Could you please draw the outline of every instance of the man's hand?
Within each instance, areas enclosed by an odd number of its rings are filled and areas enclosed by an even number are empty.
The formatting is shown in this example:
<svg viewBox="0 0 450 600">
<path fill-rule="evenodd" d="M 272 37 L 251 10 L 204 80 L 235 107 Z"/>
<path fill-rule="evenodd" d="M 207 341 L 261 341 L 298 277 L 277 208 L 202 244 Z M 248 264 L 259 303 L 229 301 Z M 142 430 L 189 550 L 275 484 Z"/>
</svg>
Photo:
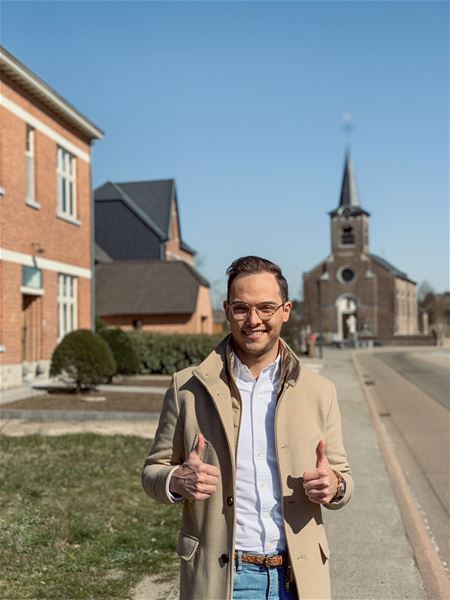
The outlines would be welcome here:
<svg viewBox="0 0 450 600">
<path fill-rule="evenodd" d="M 170 480 L 169 487 L 170 492 L 180 495 L 188 499 L 195 500 L 204 500 L 210 497 L 216 491 L 219 475 L 219 469 L 212 465 L 201 462 L 200 457 L 205 447 L 205 437 L 199 432 L 197 446 L 192 450 L 187 459 L 180 467 L 173 472 Z"/>
<path fill-rule="evenodd" d="M 323 504 L 328 504 L 336 494 L 338 485 L 338 479 L 335 473 L 331 469 L 325 451 L 326 445 L 324 441 L 320 440 L 316 449 L 316 468 L 310 471 L 306 471 L 303 475 L 303 486 L 306 494 L 311 501 L 316 503 Z"/>
</svg>

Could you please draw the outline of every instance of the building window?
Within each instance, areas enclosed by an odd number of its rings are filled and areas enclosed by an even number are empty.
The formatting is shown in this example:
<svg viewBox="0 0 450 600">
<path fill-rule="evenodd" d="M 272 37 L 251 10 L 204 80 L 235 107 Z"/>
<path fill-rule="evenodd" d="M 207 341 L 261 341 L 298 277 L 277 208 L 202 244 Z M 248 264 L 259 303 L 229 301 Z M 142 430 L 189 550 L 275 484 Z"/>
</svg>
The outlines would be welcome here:
<svg viewBox="0 0 450 600">
<path fill-rule="evenodd" d="M 27 125 L 26 130 L 26 147 L 25 151 L 26 161 L 26 201 L 32 204 L 36 204 L 35 195 L 35 149 L 34 130 L 31 126 Z"/>
<path fill-rule="evenodd" d="M 77 219 L 76 192 L 76 158 L 63 148 L 58 147 L 57 153 L 58 205 L 58 213 L 63 216 L 73 219 Z"/>
<path fill-rule="evenodd" d="M 337 277 L 340 282 L 345 284 L 353 281 L 355 277 L 355 275 L 354 271 L 350 267 L 344 266 L 339 269 L 337 273 Z"/>
<path fill-rule="evenodd" d="M 22 266 L 22 285 L 24 288 L 35 289 L 42 289 L 42 272 L 39 268 L 27 266 Z"/>
<path fill-rule="evenodd" d="M 76 329 L 77 329 L 77 278 L 63 274 L 58 274 L 58 342 L 68 333 Z"/>
<path fill-rule="evenodd" d="M 347 225 L 342 228 L 341 243 L 343 245 L 350 245 L 354 244 L 354 238 L 353 227 L 348 225 Z"/>
</svg>

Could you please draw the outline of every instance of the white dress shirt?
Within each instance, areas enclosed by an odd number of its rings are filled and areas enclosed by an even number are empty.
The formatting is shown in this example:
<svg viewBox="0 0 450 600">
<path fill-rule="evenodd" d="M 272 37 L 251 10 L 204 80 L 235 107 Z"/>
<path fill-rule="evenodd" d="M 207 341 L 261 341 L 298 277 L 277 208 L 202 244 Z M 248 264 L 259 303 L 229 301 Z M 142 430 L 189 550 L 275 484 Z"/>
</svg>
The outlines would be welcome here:
<svg viewBox="0 0 450 600">
<path fill-rule="evenodd" d="M 278 390 L 281 375 L 280 356 L 262 371 L 256 381 L 250 371 L 234 354 L 232 360 L 232 371 L 242 400 L 240 429 L 237 452 L 236 487 L 236 550 L 266 554 L 287 549 L 281 506 L 281 491 L 276 456 L 274 422 Z"/>
</svg>

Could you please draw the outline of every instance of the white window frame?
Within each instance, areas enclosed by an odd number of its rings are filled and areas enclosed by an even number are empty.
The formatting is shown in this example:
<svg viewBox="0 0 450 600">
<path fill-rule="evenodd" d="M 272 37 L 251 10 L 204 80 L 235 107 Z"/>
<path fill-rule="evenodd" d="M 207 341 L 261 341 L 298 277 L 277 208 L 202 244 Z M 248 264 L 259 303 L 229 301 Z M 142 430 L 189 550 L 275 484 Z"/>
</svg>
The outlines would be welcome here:
<svg viewBox="0 0 450 600">
<path fill-rule="evenodd" d="M 65 219 L 78 224 L 77 215 L 77 172 L 76 157 L 64 148 L 58 145 L 57 150 L 57 184 L 58 206 L 57 212 L 58 216 Z"/>
<path fill-rule="evenodd" d="M 36 202 L 35 185 L 35 129 L 30 125 L 26 123 L 26 134 L 25 157 L 26 187 L 26 204 L 27 204 L 35 208 L 40 208 L 40 205 Z"/>
<path fill-rule="evenodd" d="M 58 280 L 58 342 L 62 340 L 66 334 L 78 329 L 78 278 L 62 273 L 58 273 Z"/>
</svg>

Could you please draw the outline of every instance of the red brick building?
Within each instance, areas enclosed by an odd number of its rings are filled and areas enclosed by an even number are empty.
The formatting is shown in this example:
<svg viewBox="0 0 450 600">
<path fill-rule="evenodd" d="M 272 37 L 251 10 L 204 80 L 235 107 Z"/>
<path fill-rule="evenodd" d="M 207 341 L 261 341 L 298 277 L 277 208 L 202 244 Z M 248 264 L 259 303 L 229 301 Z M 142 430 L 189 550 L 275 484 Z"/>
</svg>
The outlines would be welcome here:
<svg viewBox="0 0 450 600">
<path fill-rule="evenodd" d="M 92 274 L 93 270 L 93 218 L 91 186 L 91 148 L 93 141 L 102 137 L 102 131 L 5 49 L 0 47 L 1 94 L 0 99 L 1 139 L 0 158 L 0 225 L 1 229 L 0 268 L 0 371 L 2 388 L 20 385 L 24 378 L 47 370 L 52 353 L 58 341 L 71 330 L 91 327 L 93 318 Z"/>
<path fill-rule="evenodd" d="M 410 280 L 407 275 L 379 256 L 369 253 L 369 213 L 360 206 L 350 153 L 346 154 L 339 206 L 329 213 L 331 218 L 331 254 L 303 276 L 305 318 L 315 332 L 320 329 L 319 314 L 325 341 L 340 343 L 357 335 L 387 340 L 397 336 L 410 336 L 418 333 L 418 315 L 416 291 L 416 283 Z"/>
</svg>

